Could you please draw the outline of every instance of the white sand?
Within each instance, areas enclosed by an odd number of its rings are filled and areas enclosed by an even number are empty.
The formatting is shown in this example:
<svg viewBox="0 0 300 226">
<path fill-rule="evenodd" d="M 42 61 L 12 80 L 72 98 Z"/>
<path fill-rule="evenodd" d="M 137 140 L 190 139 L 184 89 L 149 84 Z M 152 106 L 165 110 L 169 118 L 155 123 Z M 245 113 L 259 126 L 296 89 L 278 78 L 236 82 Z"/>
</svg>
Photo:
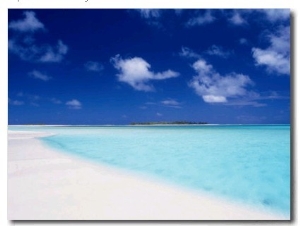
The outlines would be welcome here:
<svg viewBox="0 0 300 226">
<path fill-rule="evenodd" d="M 208 195 L 176 187 L 146 178 L 121 170 L 95 164 L 67 155 L 63 154 L 44 146 L 36 137 L 48 135 L 41 133 L 8 131 L 8 219 L 13 220 L 266 220 L 287 219 L 282 216 L 251 209 L 247 207 L 215 198 Z"/>
</svg>

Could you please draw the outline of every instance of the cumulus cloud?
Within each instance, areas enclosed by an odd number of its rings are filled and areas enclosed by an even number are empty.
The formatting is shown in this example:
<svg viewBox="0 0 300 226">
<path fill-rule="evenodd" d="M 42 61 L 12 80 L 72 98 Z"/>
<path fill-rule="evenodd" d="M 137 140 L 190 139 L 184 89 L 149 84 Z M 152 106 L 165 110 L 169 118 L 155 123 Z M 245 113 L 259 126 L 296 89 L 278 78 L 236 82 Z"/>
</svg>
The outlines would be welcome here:
<svg viewBox="0 0 300 226">
<path fill-rule="evenodd" d="M 36 70 L 33 70 L 33 71 L 29 73 L 29 76 L 33 78 L 42 80 L 43 81 L 49 81 L 52 77 L 49 76 Z"/>
<path fill-rule="evenodd" d="M 97 62 L 91 61 L 89 61 L 85 63 L 84 66 L 87 71 L 98 72 L 102 70 L 103 70 L 103 65 Z"/>
<path fill-rule="evenodd" d="M 267 38 L 269 39 L 270 45 L 268 48 L 264 49 L 258 48 L 256 47 L 252 48 L 253 57 L 257 66 L 265 66 L 268 72 L 274 72 L 278 74 L 283 74 L 290 75 L 290 27 L 288 26 L 286 27 L 282 27 L 274 34 L 268 35 Z"/>
<path fill-rule="evenodd" d="M 141 91 L 153 91 L 154 89 L 150 83 L 149 85 L 149 80 L 162 80 L 170 78 L 178 77 L 180 73 L 169 70 L 162 72 L 155 73 L 150 71 L 151 65 L 143 59 L 139 57 L 137 57 L 126 59 L 122 59 L 119 54 L 114 57 L 110 59 L 116 69 L 119 70 L 120 73 L 116 75 L 119 81 L 127 83 L 135 89 Z"/>
<path fill-rule="evenodd" d="M 233 73 L 222 77 L 219 73 L 214 70 L 212 65 L 208 64 L 205 60 L 201 59 L 194 63 L 192 67 L 199 74 L 193 77 L 193 79 L 189 82 L 189 86 L 193 88 L 198 95 L 202 97 L 205 102 L 210 103 L 224 103 L 228 101 L 228 98 L 233 98 L 246 95 L 249 93 L 246 89 L 247 86 L 253 84 L 250 78 L 246 75 Z"/>
<path fill-rule="evenodd" d="M 70 109 L 81 109 L 82 107 L 82 105 L 78 100 L 74 99 L 73 100 L 67 101 L 66 104 Z"/>
<path fill-rule="evenodd" d="M 232 53 L 231 51 L 225 50 L 220 46 L 214 45 L 212 45 L 206 52 L 207 54 L 212 55 L 218 56 L 224 58 L 228 58 Z"/>
<path fill-rule="evenodd" d="M 203 25 L 208 24 L 214 22 L 216 18 L 213 16 L 211 10 L 206 10 L 205 12 L 198 16 L 190 19 L 186 24 L 189 28 L 190 27 L 199 25 Z"/>
<path fill-rule="evenodd" d="M 35 13 L 31 11 L 28 11 L 24 13 L 25 15 L 25 20 L 13 21 L 9 24 L 9 29 L 16 32 L 12 36 L 12 37 L 8 42 L 8 48 L 10 52 L 16 55 L 21 59 L 25 61 L 37 62 L 46 63 L 56 63 L 61 62 L 68 51 L 68 47 L 59 39 L 56 45 L 51 45 L 47 43 L 38 43 L 34 37 L 34 31 L 41 30 L 45 30 L 44 25 L 35 17 Z"/>
<path fill-rule="evenodd" d="M 31 11 L 27 11 L 23 13 L 25 17 L 24 19 L 10 22 L 8 27 L 13 30 L 15 30 L 21 32 L 34 32 L 38 30 L 44 30 L 45 28 L 43 24 L 35 17 L 35 13 Z"/>
</svg>

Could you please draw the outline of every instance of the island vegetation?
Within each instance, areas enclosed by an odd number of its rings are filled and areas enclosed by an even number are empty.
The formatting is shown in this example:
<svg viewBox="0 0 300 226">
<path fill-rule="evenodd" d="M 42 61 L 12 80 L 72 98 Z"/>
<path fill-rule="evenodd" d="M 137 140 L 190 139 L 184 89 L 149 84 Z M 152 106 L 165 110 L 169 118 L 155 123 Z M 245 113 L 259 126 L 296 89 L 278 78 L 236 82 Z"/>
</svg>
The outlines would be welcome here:
<svg viewBox="0 0 300 226">
<path fill-rule="evenodd" d="M 207 122 L 198 122 L 182 121 L 173 121 L 171 122 L 161 121 L 159 122 L 133 122 L 129 124 L 132 125 L 194 125 L 207 124 Z"/>
</svg>

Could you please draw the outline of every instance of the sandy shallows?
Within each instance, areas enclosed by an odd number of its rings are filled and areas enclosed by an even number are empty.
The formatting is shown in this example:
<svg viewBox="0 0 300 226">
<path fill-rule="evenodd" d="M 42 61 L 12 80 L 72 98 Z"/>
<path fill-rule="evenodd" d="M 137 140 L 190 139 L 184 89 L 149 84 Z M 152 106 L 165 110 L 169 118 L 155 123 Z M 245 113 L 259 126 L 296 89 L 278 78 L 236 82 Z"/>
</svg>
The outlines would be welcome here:
<svg viewBox="0 0 300 226">
<path fill-rule="evenodd" d="M 286 219 L 282 216 L 257 210 L 216 198 L 209 195 L 191 191 L 160 182 L 121 170 L 88 162 L 72 156 L 66 155 L 50 149 L 44 145 L 36 137 L 47 136 L 47 133 L 23 132 L 8 131 L 8 219 L 13 220 L 267 220 Z"/>
</svg>

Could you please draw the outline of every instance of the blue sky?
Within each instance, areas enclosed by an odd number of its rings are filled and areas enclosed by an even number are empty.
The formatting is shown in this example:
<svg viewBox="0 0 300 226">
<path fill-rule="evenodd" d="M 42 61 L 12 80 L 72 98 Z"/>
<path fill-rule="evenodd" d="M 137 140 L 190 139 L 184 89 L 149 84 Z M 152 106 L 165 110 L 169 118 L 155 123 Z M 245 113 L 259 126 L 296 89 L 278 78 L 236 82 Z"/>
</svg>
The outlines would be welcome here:
<svg viewBox="0 0 300 226">
<path fill-rule="evenodd" d="M 127 124 L 132 122 L 185 120 L 190 121 L 205 121 L 209 123 L 290 123 L 290 10 L 195 10 L 158 10 L 78 9 L 67 10 L 45 9 L 33 10 L 9 9 L 8 18 L 8 124 Z"/>
</svg>

